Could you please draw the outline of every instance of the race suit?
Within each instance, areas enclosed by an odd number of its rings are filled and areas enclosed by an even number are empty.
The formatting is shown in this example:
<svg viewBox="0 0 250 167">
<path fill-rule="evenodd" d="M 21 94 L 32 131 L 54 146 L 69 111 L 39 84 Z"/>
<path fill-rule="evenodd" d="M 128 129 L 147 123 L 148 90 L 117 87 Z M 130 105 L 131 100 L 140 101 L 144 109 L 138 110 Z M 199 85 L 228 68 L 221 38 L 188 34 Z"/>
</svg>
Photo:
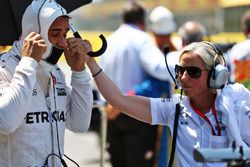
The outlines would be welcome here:
<svg viewBox="0 0 250 167">
<path fill-rule="evenodd" d="M 18 57 L 7 53 L 1 56 L 1 61 L 0 76 L 1 80 L 0 85 L 1 103 L 4 103 L 5 99 L 3 98 L 5 94 L 12 96 L 9 91 L 9 90 L 12 85 L 13 74 L 22 76 L 23 78 L 17 78 L 15 82 L 19 82 L 19 86 L 24 89 L 18 93 L 13 95 L 11 104 L 8 109 L 0 112 L 0 148 L 1 152 L 0 161 L 0 166 L 11 166 L 15 167 L 20 166 L 26 167 L 27 166 L 33 167 L 37 166 L 41 167 L 49 153 L 55 153 L 59 155 L 59 151 L 58 144 L 60 147 L 60 154 L 63 154 L 64 135 L 65 127 L 75 132 L 83 132 L 88 129 L 90 122 L 92 103 L 92 92 L 90 78 L 87 72 L 75 73 L 72 74 L 72 90 L 67 87 L 65 81 L 63 73 L 56 65 L 52 67 L 51 72 L 45 71 L 43 66 L 40 64 L 36 64 L 35 60 L 25 60 L 28 58 L 22 58 L 18 68 L 16 68 L 19 62 Z"/>
<path fill-rule="evenodd" d="M 41 34 L 48 46 L 46 51 L 41 61 L 38 64 L 34 59 L 26 57 L 22 57 L 21 52 L 22 42 L 24 39 L 23 35 L 20 41 L 14 43 L 12 49 L 8 52 L 1 55 L 0 60 L 0 167 L 43 167 L 47 158 L 49 167 L 57 167 L 61 166 L 60 157 L 63 157 L 64 133 L 66 128 L 74 132 L 82 132 L 87 131 L 90 123 L 93 100 L 92 89 L 90 77 L 86 70 L 77 72 L 72 70 L 71 83 L 72 88 L 66 87 L 65 76 L 56 64 L 50 64 L 45 61 L 47 57 L 52 56 L 51 47 L 48 43 L 48 28 L 57 17 L 65 15 L 65 11 L 58 5 L 58 6 L 52 1 L 47 1 L 44 3 L 38 0 L 32 2 L 33 7 L 25 11 L 23 22 L 23 34 L 27 35 L 28 33 L 33 31 Z M 37 12 L 39 12 L 40 22 L 35 20 L 29 21 L 31 16 L 37 19 Z M 38 10 L 40 4 L 44 5 L 49 8 Z M 39 22 L 40 29 L 36 26 Z"/>
</svg>

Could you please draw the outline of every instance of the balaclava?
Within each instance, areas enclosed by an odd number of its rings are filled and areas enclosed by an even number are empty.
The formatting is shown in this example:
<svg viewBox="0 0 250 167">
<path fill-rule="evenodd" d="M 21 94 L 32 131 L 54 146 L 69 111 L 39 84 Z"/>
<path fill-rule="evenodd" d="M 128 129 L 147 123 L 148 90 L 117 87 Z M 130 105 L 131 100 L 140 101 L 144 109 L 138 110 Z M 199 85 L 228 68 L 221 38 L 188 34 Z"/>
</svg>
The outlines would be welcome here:
<svg viewBox="0 0 250 167">
<path fill-rule="evenodd" d="M 42 37 L 47 45 L 47 49 L 45 53 L 43 54 L 42 59 L 45 62 L 53 65 L 56 64 L 60 57 L 63 52 L 63 48 L 57 48 L 51 44 L 51 43 L 48 38 L 48 31 L 51 25 L 58 17 L 63 16 L 67 16 L 67 13 L 65 9 L 56 2 L 53 0 L 33 0 L 31 4 L 27 7 L 24 13 L 22 20 L 22 31 L 21 44 L 23 44 L 23 41 L 26 36 L 31 32 L 35 32 L 41 34 Z"/>
</svg>

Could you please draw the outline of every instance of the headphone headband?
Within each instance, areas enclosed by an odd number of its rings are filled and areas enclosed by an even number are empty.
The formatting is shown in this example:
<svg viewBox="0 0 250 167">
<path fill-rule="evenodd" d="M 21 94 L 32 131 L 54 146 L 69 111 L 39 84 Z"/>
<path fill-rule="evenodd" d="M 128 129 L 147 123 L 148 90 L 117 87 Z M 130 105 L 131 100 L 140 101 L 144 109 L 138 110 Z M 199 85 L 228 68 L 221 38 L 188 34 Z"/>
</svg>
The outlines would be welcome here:
<svg viewBox="0 0 250 167">
<path fill-rule="evenodd" d="M 209 45 L 216 54 L 215 58 L 214 59 L 214 63 L 215 63 L 217 56 L 221 56 L 223 60 L 223 65 L 226 66 L 226 60 L 225 59 L 222 51 L 217 45 L 207 41 L 204 41 L 202 42 L 208 45 Z"/>
<path fill-rule="evenodd" d="M 215 89 L 222 89 L 225 85 L 227 81 L 229 76 L 229 72 L 226 66 L 226 61 L 223 55 L 223 53 L 220 49 L 219 47 L 212 43 L 210 42 L 204 41 L 202 42 L 208 45 L 212 48 L 216 55 L 215 56 L 213 62 L 214 62 L 213 65 L 212 69 L 209 72 L 209 76 L 207 81 L 208 85 L 208 87 Z M 223 65 L 219 64 L 216 64 L 216 60 L 218 56 L 221 56 L 223 60 Z"/>
</svg>

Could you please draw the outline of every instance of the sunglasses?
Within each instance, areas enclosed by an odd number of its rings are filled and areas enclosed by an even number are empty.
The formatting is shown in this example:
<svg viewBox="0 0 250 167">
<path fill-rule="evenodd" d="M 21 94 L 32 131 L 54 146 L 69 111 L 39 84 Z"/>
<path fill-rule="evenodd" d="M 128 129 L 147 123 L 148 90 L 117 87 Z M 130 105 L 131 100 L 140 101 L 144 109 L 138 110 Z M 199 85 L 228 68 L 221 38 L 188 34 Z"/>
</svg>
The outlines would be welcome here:
<svg viewBox="0 0 250 167">
<path fill-rule="evenodd" d="M 184 73 L 186 71 L 188 75 L 192 78 L 195 78 L 196 79 L 200 77 L 201 76 L 201 72 L 204 71 L 209 71 L 206 69 L 202 69 L 198 67 L 194 66 L 190 66 L 182 67 L 184 66 L 175 65 L 175 72 L 177 77 L 181 77 Z"/>
</svg>

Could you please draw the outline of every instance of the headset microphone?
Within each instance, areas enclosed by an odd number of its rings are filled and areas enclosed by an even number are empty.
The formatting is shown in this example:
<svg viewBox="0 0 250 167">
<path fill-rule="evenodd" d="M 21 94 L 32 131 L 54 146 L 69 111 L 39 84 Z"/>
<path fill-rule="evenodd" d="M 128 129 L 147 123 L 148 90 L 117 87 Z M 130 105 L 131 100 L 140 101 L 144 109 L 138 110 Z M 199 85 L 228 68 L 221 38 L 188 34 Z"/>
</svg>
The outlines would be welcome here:
<svg viewBox="0 0 250 167">
<path fill-rule="evenodd" d="M 182 104 L 182 97 L 183 91 L 181 88 L 180 97 L 180 102 L 176 104 L 175 114 L 174 123 L 172 139 L 172 142 L 170 156 L 169 160 L 168 167 L 172 167 L 173 165 L 174 158 L 176 146 L 178 126 L 178 122 L 180 113 L 183 108 L 181 102 Z M 169 47 L 165 47 L 164 51 L 165 63 L 168 71 L 175 85 L 175 89 L 178 89 L 179 88 L 177 84 L 177 82 L 171 73 L 171 72 L 168 66 L 167 59 L 167 55 L 169 51 Z"/>
<path fill-rule="evenodd" d="M 178 89 L 177 81 L 175 79 L 171 73 L 171 72 L 168 66 L 167 59 L 167 55 L 169 51 L 169 47 L 168 46 L 164 48 L 163 53 L 164 51 L 165 62 L 167 69 L 175 85 L 175 89 Z"/>
</svg>

